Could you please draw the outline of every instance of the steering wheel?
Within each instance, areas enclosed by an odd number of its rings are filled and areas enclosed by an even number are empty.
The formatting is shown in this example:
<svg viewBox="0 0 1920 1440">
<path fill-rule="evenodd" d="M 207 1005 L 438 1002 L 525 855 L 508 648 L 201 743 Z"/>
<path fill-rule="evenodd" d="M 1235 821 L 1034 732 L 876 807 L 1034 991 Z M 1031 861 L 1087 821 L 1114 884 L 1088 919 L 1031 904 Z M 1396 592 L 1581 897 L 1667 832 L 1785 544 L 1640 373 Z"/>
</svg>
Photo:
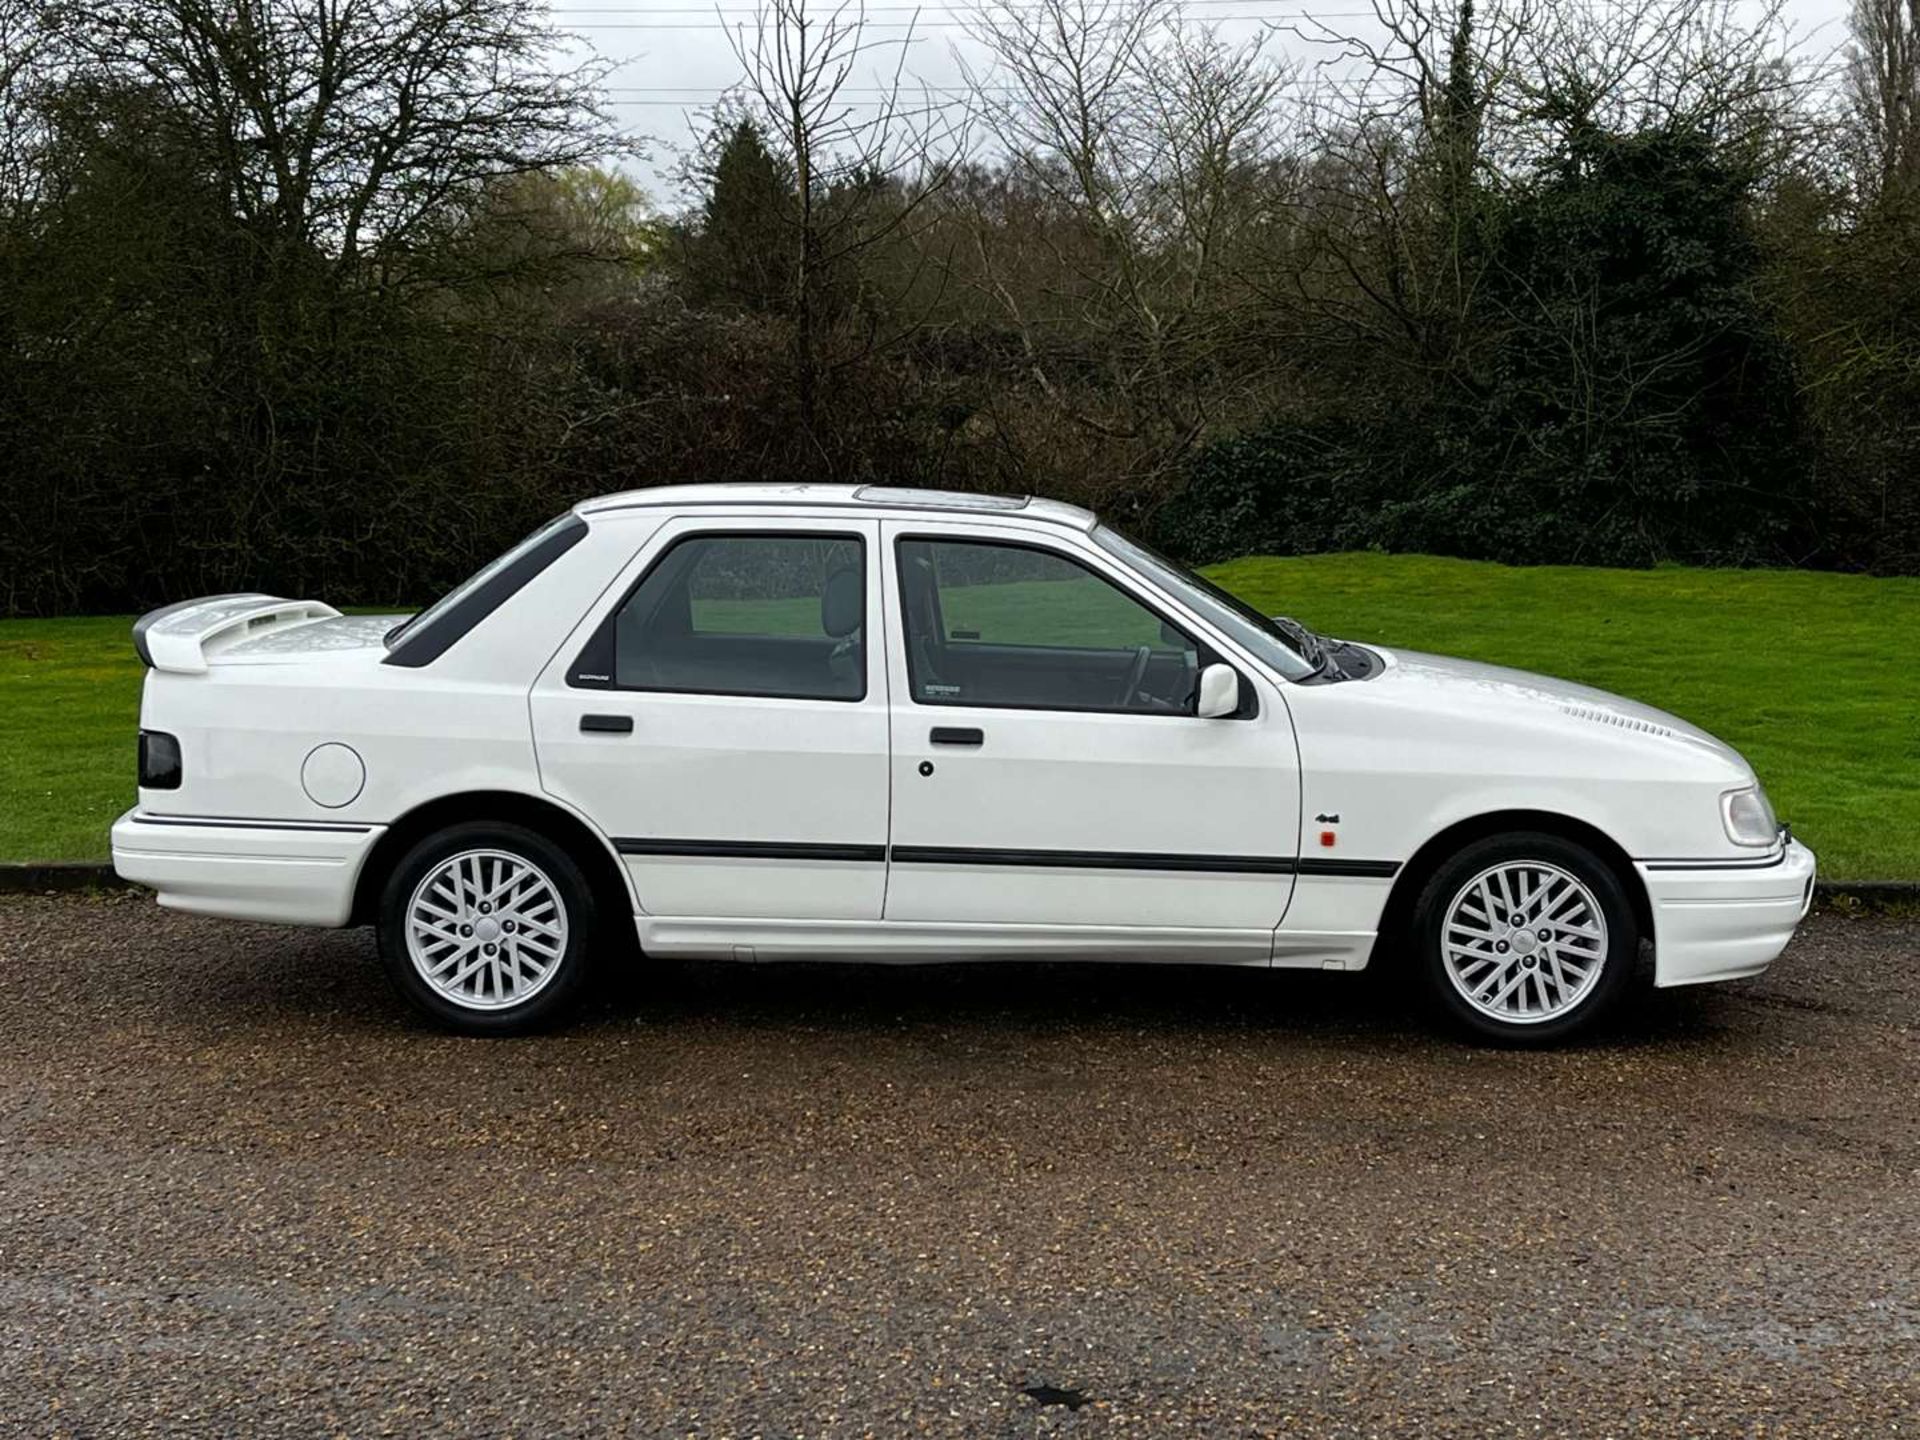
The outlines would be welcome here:
<svg viewBox="0 0 1920 1440">
<path fill-rule="evenodd" d="M 1152 658 L 1152 647 L 1143 644 L 1136 648 L 1128 673 L 1117 699 L 1118 707 L 1124 709 L 1132 708 L 1135 697 L 1139 691 Z"/>
</svg>

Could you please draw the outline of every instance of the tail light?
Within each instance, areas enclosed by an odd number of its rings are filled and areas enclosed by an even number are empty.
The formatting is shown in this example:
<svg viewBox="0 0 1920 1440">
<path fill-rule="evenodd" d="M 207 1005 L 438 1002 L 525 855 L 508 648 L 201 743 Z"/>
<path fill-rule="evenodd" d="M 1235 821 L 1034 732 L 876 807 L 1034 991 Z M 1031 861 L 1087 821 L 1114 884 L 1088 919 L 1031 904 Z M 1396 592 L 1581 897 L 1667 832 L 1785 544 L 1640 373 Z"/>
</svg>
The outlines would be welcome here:
<svg viewBox="0 0 1920 1440">
<path fill-rule="evenodd" d="M 182 779 L 181 750 L 176 736 L 163 732 L 142 730 L 139 734 L 139 786 L 144 789 L 178 789 Z"/>
</svg>

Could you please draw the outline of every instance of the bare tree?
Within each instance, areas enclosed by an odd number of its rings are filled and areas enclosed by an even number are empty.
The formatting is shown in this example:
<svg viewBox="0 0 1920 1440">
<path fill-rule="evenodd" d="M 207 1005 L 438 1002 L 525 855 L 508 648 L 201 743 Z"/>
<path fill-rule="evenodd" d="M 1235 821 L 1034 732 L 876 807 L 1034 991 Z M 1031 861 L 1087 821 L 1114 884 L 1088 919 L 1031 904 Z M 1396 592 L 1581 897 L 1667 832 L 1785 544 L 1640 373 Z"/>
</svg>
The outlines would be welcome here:
<svg viewBox="0 0 1920 1440">
<path fill-rule="evenodd" d="M 863 0 L 811 7 L 806 0 L 767 0 L 750 25 L 728 33 L 744 75 L 742 99 L 764 133 L 775 138 L 794 179 L 794 202 L 786 219 L 795 232 L 792 302 L 795 330 L 796 391 L 800 421 L 811 435 L 819 425 L 823 330 L 829 320 L 828 291 L 837 279 L 861 286 L 869 253 L 911 230 L 929 200 L 947 185 L 964 130 L 948 107 L 922 89 L 917 95 L 906 80 L 905 63 L 912 38 L 876 40 L 867 33 Z M 853 83 L 870 72 L 877 82 L 869 88 Z"/>
<path fill-rule="evenodd" d="M 1920 0 L 1854 0 L 1850 18 L 1852 45 L 1845 78 L 1858 183 L 1869 198 L 1910 195 L 1920 172 Z"/>
<path fill-rule="evenodd" d="M 47 136 L 41 102 L 51 80 L 65 71 L 70 63 L 70 46 L 62 28 L 51 20 L 45 0 L 0 0 L 0 214 L 17 211 L 35 200 L 38 178 L 36 156 Z"/>
<path fill-rule="evenodd" d="M 535 0 L 75 0 L 65 8 L 66 24 L 96 72 L 152 90 L 181 124 L 194 126 L 216 154 L 234 213 L 256 232 L 333 256 L 346 271 L 368 264 L 380 281 L 405 278 L 407 254 L 451 215 L 501 177 L 566 168 L 619 152 L 624 146 L 595 102 L 603 65 L 562 68 L 555 64 L 562 41 Z"/>
<path fill-rule="evenodd" d="M 1032 197 L 1035 222 L 1013 232 L 985 214 L 975 226 L 978 275 L 1020 334 L 1032 380 L 1075 425 L 1121 445 L 1128 469 L 1112 478 L 1112 490 L 1145 508 L 1209 426 L 1265 386 L 1275 368 L 1271 347 L 1251 344 L 1241 311 L 1257 294 L 1246 273 L 1252 236 L 1271 221 L 1287 133 L 1279 100 L 1293 76 L 1258 40 L 1231 45 L 1212 30 L 1185 25 L 1165 0 L 1042 0 L 988 9 L 969 22 L 969 31 L 994 60 L 992 87 L 977 79 L 986 128 L 1004 157 L 1010 191 Z M 1078 384 L 1091 344 L 1101 383 Z"/>
<path fill-rule="evenodd" d="M 1370 26 L 1341 28 L 1322 18 L 1279 27 L 1323 49 L 1321 64 L 1350 83 L 1329 90 L 1339 120 L 1350 128 L 1389 120 L 1428 152 L 1470 113 L 1478 162 L 1509 171 L 1528 164 L 1553 133 L 1588 124 L 1623 131 L 1682 122 L 1725 126 L 1746 116 L 1777 122 L 1779 101 L 1805 93 L 1814 77 L 1795 71 L 1781 0 L 1764 0 L 1757 11 L 1738 0 L 1626 0 L 1605 4 L 1551 4 L 1544 0 L 1371 0 Z"/>
<path fill-rule="evenodd" d="M 1796 143 L 1789 117 L 1812 82 L 1786 62 L 1788 38 L 1777 0 L 1766 0 L 1758 13 L 1731 0 L 1632 0 L 1606 5 L 1553 5 L 1541 0 L 1373 0 L 1369 26 L 1341 29 L 1324 20 L 1288 24 L 1288 32 L 1322 47 L 1321 67 L 1338 78 L 1321 94 L 1318 180 L 1311 208 L 1320 273 L 1311 308 L 1358 339 L 1393 334 L 1408 342 L 1393 352 L 1447 383 L 1467 382 L 1472 368 L 1465 349 L 1489 332 L 1469 319 L 1481 278 L 1475 237 L 1491 198 L 1529 183 L 1537 165 L 1576 132 L 1695 128 L 1724 145 Z"/>
</svg>

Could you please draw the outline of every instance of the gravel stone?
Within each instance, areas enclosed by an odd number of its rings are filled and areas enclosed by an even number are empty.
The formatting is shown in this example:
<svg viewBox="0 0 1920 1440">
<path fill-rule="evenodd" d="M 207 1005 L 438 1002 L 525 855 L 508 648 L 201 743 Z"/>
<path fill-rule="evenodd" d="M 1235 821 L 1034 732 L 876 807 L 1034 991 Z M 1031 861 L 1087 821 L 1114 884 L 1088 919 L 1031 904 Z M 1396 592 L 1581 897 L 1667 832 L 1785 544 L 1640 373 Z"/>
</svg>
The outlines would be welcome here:
<svg viewBox="0 0 1920 1440">
<path fill-rule="evenodd" d="M 0 899 L 0 1432 L 8 1436 L 471 1436 L 1898 1435 L 1920 1421 L 1920 921 L 1818 915 L 1768 976 L 1724 988 L 1648 994 L 1592 1043 L 1542 1054 L 1470 1048 L 1405 1003 L 1401 977 L 1114 967 L 652 967 L 626 977 L 565 1033 L 509 1041 L 452 1039 L 414 1022 L 385 987 L 367 933 L 279 930 L 178 916 L 130 896 Z"/>
</svg>

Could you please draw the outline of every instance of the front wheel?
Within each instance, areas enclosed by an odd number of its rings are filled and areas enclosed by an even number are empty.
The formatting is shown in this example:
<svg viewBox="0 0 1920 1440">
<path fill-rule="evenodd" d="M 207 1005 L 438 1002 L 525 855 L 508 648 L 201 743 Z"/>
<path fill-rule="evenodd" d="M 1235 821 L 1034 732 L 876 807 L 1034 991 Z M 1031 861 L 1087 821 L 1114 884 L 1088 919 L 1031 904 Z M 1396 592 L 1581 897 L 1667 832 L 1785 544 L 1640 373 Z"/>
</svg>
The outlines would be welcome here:
<svg viewBox="0 0 1920 1440">
<path fill-rule="evenodd" d="M 452 826 L 418 842 L 389 875 L 379 911 L 378 934 L 381 956 L 396 989 L 424 1015 L 449 1029 L 476 1035 L 516 1034 L 541 1027 L 568 1010 L 584 986 L 597 919 L 590 884 L 565 850 L 538 832 L 513 824 L 476 822 Z"/>
<path fill-rule="evenodd" d="M 1638 958 L 1639 935 L 1631 904 L 1615 871 L 1583 845 L 1545 833 L 1524 833 L 1477 840 L 1443 865 L 1427 884 L 1416 907 L 1414 927 L 1420 965 L 1433 999 L 1452 1020 L 1477 1036 L 1508 1044 L 1548 1044 L 1588 1028 L 1617 1003 L 1629 986 Z"/>
</svg>

